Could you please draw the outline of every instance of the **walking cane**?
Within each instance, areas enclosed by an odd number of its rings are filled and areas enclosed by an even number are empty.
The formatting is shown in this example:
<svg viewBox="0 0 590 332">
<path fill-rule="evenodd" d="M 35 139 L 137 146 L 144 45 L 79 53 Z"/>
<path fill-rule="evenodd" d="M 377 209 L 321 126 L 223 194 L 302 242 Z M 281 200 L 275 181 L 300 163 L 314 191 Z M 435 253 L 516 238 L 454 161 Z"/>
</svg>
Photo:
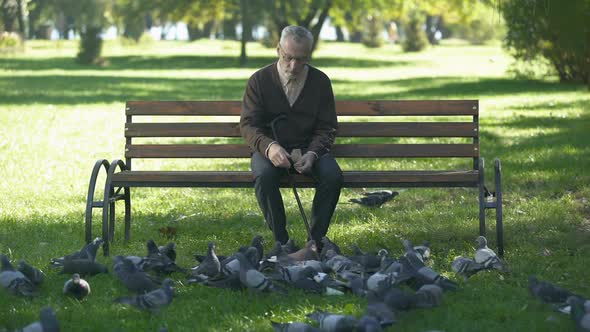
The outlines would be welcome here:
<svg viewBox="0 0 590 332">
<path fill-rule="evenodd" d="M 291 158 L 287 158 L 289 159 L 290 167 L 286 169 L 286 171 L 289 183 L 291 186 L 295 197 L 308 235 L 308 239 L 311 240 L 312 238 L 309 224 L 299 197 L 295 183 L 293 175 L 290 170 L 293 166 L 293 162 Z M 282 114 L 271 121 L 270 125 L 274 138 L 278 144 L 282 146 L 278 136 L 276 130 L 275 126 L 277 121 L 286 119 L 286 115 Z"/>
</svg>

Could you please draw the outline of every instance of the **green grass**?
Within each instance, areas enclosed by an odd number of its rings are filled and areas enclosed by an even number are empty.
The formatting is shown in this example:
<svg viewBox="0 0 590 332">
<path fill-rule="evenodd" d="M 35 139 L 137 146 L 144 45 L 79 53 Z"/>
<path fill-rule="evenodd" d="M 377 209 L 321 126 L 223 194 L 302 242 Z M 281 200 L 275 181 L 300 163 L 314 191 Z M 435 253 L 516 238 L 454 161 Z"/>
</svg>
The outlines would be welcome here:
<svg viewBox="0 0 590 332">
<path fill-rule="evenodd" d="M 430 240 L 434 249 L 433 268 L 461 283 L 461 291 L 446 294 L 442 307 L 399 314 L 399 322 L 390 330 L 423 331 L 433 329 L 448 331 L 545 331 L 574 330 L 571 320 L 527 295 L 527 275 L 534 274 L 590 297 L 587 268 L 590 252 L 590 95 L 583 85 L 559 84 L 553 76 L 543 80 L 516 80 L 505 74 L 511 59 L 497 46 L 442 45 L 419 54 L 403 54 L 397 45 L 371 51 L 359 45 L 324 43 L 314 55 L 314 64 L 332 77 L 336 99 L 480 99 L 481 154 L 487 159 L 486 181 L 491 187 L 493 158 L 501 157 L 504 172 L 506 259 L 512 269 L 512 274 L 480 273 L 464 283 L 454 276 L 449 265 L 456 255 L 471 255 L 478 226 L 477 192 L 472 189 L 409 189 L 380 209 L 367 210 L 347 203 L 348 199 L 359 195 L 359 190 L 344 189 L 328 235 L 346 248 L 353 242 L 368 250 L 386 246 L 401 254 L 401 239 Z M 114 159 L 123 157 L 124 101 L 129 100 L 163 100 L 240 99 L 247 79 L 255 69 L 274 60 L 275 50 L 249 44 L 250 63 L 244 67 L 237 66 L 238 42 L 199 41 L 192 43 L 163 42 L 139 47 L 124 48 L 115 42 L 104 45 L 109 66 L 94 69 L 73 63 L 77 45 L 67 42 L 28 42 L 26 54 L 0 57 L 0 251 L 14 260 L 24 259 L 49 273 L 40 297 L 32 299 L 15 298 L 0 289 L 0 329 L 16 330 L 37 319 L 40 307 L 53 305 L 64 330 L 129 331 L 158 329 L 167 325 L 171 331 L 210 330 L 214 331 L 271 330 L 269 321 L 304 320 L 305 314 L 319 308 L 361 316 L 367 302 L 354 296 L 336 297 L 308 296 L 294 290 L 287 298 L 275 295 L 257 295 L 187 285 L 183 275 L 175 275 L 177 296 L 170 307 L 153 316 L 112 303 L 112 299 L 127 292 L 110 274 L 89 278 L 94 293 L 82 303 L 61 296 L 61 288 L 68 277 L 47 269 L 49 259 L 78 249 L 84 242 L 84 212 L 89 173 L 98 158 Z M 120 221 L 111 254 L 142 254 L 147 238 L 163 243 L 157 228 L 172 223 L 178 227 L 179 265 L 193 267 L 192 253 L 205 251 L 207 241 L 216 241 L 219 253 L 230 253 L 258 232 L 271 242 L 251 189 L 132 189 L 132 242 L 123 245 Z M 284 191 L 291 235 L 300 243 L 305 237 L 295 201 Z M 399 167 L 419 168 L 423 164 L 392 160 L 372 166 L 384 169 Z M 205 163 L 205 167 L 249 169 L 247 159 L 234 163 Z M 300 190 L 305 207 L 309 210 L 314 190 Z M 488 213 L 488 233 L 491 244 L 495 243 L 493 215 Z M 93 232 L 100 235 L 99 215 L 96 211 Z M 113 258 L 100 256 L 98 260 L 110 266 Z M 434 167 L 447 165 L 438 161 L 424 161 Z M 345 167 L 359 165 L 343 161 Z M 121 220 L 121 205 L 116 216 Z"/>
</svg>

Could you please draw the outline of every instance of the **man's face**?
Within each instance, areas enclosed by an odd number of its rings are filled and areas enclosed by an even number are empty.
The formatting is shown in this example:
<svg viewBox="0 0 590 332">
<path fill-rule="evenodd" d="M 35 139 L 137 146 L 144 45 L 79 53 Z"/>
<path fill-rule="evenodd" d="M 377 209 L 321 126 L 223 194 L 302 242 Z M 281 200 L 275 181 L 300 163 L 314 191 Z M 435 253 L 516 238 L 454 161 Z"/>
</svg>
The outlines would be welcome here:
<svg viewBox="0 0 590 332">
<path fill-rule="evenodd" d="M 301 72 L 310 59 L 310 52 L 311 46 L 308 41 L 303 41 L 299 43 L 295 42 L 292 37 L 287 37 L 277 48 L 277 52 L 283 73 L 290 79 L 293 78 Z"/>
</svg>

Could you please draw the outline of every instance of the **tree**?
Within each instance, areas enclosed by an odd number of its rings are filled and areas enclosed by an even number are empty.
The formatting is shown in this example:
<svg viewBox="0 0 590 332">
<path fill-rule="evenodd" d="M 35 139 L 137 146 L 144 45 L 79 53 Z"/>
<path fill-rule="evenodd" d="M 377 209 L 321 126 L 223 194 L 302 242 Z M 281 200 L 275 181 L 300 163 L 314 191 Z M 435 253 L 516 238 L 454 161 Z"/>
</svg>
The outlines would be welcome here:
<svg viewBox="0 0 590 332">
<path fill-rule="evenodd" d="M 516 58 L 528 60 L 540 56 L 550 61 L 557 72 L 561 82 L 582 82 L 590 85 L 590 23 L 590 0 L 570 0 L 566 1 L 550 0 L 512 0 L 502 2 L 500 8 L 505 19 L 508 31 L 505 43 L 505 47 L 512 51 Z"/>
</svg>

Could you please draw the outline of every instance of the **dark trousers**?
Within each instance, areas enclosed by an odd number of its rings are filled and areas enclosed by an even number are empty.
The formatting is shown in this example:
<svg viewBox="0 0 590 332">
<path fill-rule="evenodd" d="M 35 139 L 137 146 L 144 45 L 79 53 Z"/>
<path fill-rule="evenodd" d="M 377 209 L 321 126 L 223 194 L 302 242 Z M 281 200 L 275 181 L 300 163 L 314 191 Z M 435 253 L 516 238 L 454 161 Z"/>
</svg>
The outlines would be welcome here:
<svg viewBox="0 0 590 332">
<path fill-rule="evenodd" d="M 258 202 L 268 227 L 273 231 L 275 241 L 279 241 L 284 244 L 288 241 L 289 237 L 286 227 L 286 216 L 282 198 L 279 188 L 280 177 L 286 174 L 286 169 L 275 167 L 270 160 L 256 151 L 251 157 L 251 167 L 255 180 L 255 191 Z M 322 237 L 326 235 L 331 219 L 340 195 L 343 179 L 341 170 L 335 159 L 329 154 L 323 154 L 313 165 L 311 176 L 316 180 L 316 189 L 311 212 L 311 236 L 318 244 Z"/>
</svg>

